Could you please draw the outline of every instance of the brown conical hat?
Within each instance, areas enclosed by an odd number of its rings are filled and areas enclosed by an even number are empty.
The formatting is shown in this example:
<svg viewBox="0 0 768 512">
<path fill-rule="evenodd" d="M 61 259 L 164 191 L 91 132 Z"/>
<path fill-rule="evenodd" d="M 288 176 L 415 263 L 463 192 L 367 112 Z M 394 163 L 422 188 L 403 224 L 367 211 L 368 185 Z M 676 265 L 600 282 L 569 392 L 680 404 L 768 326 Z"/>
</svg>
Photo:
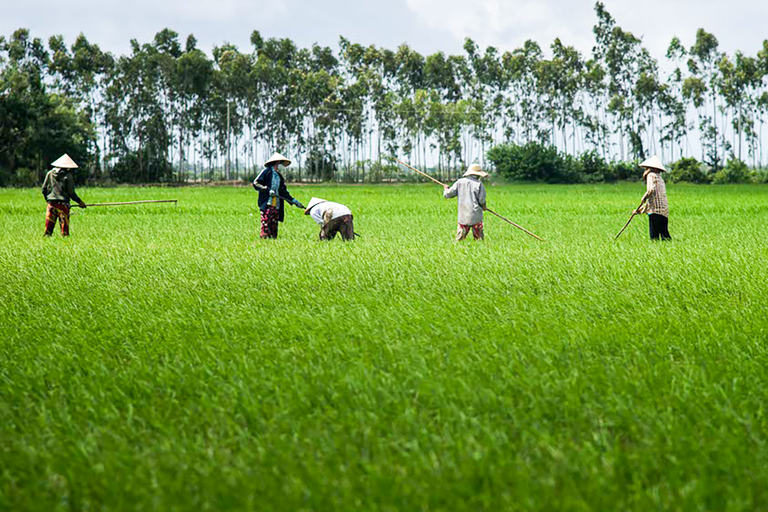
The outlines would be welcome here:
<svg viewBox="0 0 768 512">
<path fill-rule="evenodd" d="M 291 160 L 280 154 L 281 153 L 276 152 L 265 162 L 265 166 L 273 163 L 277 163 L 282 162 L 285 167 L 289 166 L 291 164 Z"/>
<path fill-rule="evenodd" d="M 481 170 L 481 166 L 478 164 L 473 164 L 469 166 L 467 171 L 462 175 L 465 177 L 472 175 L 482 177 L 489 177 L 488 173 Z"/>
<path fill-rule="evenodd" d="M 79 167 L 66 153 L 59 158 L 51 164 L 53 167 L 65 169 L 75 169 Z"/>
<path fill-rule="evenodd" d="M 640 168 L 645 168 L 656 169 L 665 172 L 667 172 L 666 168 L 663 165 L 660 159 L 656 154 L 639 164 Z"/>
</svg>

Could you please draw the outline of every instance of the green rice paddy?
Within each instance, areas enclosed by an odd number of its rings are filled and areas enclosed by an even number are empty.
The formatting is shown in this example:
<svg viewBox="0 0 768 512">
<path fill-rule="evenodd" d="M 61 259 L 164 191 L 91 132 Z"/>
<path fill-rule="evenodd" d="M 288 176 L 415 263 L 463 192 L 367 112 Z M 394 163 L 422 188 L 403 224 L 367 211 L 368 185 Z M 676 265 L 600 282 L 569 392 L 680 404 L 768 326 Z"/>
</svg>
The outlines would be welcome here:
<svg viewBox="0 0 768 512">
<path fill-rule="evenodd" d="M 180 203 L 74 209 L 70 239 L 42 237 L 45 205 L 39 190 L 0 190 L 0 510 L 216 511 L 233 510 L 766 510 L 768 500 L 768 187 L 669 185 L 671 243 L 649 242 L 646 218 L 637 218 L 617 241 L 612 240 L 643 193 L 642 183 L 592 186 L 488 186 L 488 206 L 548 240 L 544 244 L 491 216 L 485 218 L 486 241 L 454 244 L 456 204 L 433 185 L 371 186 L 293 186 L 289 190 L 305 204 L 313 195 L 349 205 L 362 238 L 352 243 L 317 241 L 318 227 L 298 209 L 289 208 L 278 241 L 258 240 L 256 194 L 251 188 L 126 188 L 78 190 L 87 202 L 175 198 Z"/>
</svg>

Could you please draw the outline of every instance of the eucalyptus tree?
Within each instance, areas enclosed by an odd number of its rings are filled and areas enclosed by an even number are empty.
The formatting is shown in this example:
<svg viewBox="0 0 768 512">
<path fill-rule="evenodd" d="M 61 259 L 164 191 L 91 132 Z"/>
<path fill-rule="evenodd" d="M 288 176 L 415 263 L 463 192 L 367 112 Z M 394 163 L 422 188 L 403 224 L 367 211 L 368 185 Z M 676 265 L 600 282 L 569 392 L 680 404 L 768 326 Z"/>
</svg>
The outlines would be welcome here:
<svg viewBox="0 0 768 512">
<path fill-rule="evenodd" d="M 90 43 L 82 32 L 75 40 L 70 49 L 65 46 L 63 36 L 52 36 L 49 40 L 49 46 L 51 53 L 50 71 L 54 77 L 58 76 L 57 84 L 62 91 L 70 97 L 85 105 L 86 113 L 92 120 L 95 127 L 104 127 L 104 108 L 103 101 L 107 80 L 114 65 L 114 57 L 110 53 L 102 51 L 98 45 Z M 104 163 L 102 157 L 106 143 L 106 134 L 102 129 L 101 142 L 97 136 L 94 142 L 95 163 L 100 173 L 103 169 Z"/>
<path fill-rule="evenodd" d="M 652 73 L 655 65 L 650 55 L 641 45 L 641 41 L 631 33 L 620 28 L 601 2 L 596 2 L 595 9 L 599 22 L 593 29 L 596 41 L 593 51 L 594 58 L 605 65 L 608 83 L 607 88 L 609 97 L 608 112 L 613 115 L 616 124 L 615 128 L 619 139 L 620 156 L 625 159 L 624 138 L 628 138 L 629 154 L 640 159 L 644 153 L 641 134 L 646 129 L 638 102 L 642 97 L 634 94 L 638 78 L 644 73 Z"/>
<path fill-rule="evenodd" d="M 702 159 L 708 162 L 715 170 L 719 168 L 723 159 L 718 150 L 718 128 L 717 124 L 719 71 L 718 64 L 721 58 L 721 54 L 718 49 L 719 44 L 716 37 L 702 29 L 698 29 L 695 42 L 688 51 L 688 68 L 690 75 L 684 82 L 684 92 L 686 97 L 692 101 L 697 110 L 700 131 L 702 142 Z M 711 117 L 706 111 L 707 92 L 708 93 L 711 112 Z"/>
<path fill-rule="evenodd" d="M 734 61 L 723 55 L 718 63 L 720 78 L 718 82 L 718 91 L 721 96 L 726 107 L 731 110 L 733 133 L 732 149 L 739 160 L 743 160 L 742 155 L 742 142 L 745 131 L 748 138 L 750 153 L 755 156 L 756 145 L 754 139 L 754 121 L 752 113 L 756 107 L 757 90 L 762 80 L 762 76 L 759 70 L 757 59 L 744 55 L 740 52 L 736 52 Z"/>
<path fill-rule="evenodd" d="M 548 129 L 542 127 L 545 117 L 545 106 L 538 92 L 540 88 L 538 84 L 538 67 L 543 55 L 541 48 L 535 41 L 527 40 L 522 47 L 506 53 L 502 56 L 502 68 L 506 76 L 505 83 L 509 84 L 505 101 L 505 116 L 509 121 L 503 129 L 508 140 L 514 137 L 516 143 L 535 141 L 541 142 L 547 139 L 549 135 Z"/>
</svg>

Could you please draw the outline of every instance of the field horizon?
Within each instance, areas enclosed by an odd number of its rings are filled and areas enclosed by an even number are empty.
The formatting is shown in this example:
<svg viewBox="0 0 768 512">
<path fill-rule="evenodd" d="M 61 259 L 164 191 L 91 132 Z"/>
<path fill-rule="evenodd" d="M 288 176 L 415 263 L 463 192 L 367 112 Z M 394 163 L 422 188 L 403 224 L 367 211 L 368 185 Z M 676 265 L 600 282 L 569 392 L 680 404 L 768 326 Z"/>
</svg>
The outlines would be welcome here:
<svg viewBox="0 0 768 512">
<path fill-rule="evenodd" d="M 256 194 L 250 187 L 157 187 L 77 188 L 85 202 L 178 199 L 178 204 L 73 209 L 70 239 L 42 238 L 45 204 L 38 189 L 0 189 L 0 211 L 5 225 L 0 237 L 0 510 L 754 510 L 768 508 L 768 325 L 765 287 L 768 280 L 768 188 L 759 185 L 707 186 L 668 184 L 671 243 L 649 242 L 647 218 L 636 218 L 619 240 L 613 240 L 644 192 L 641 182 L 608 185 L 489 185 L 487 206 L 547 240 L 544 244 L 494 217 L 485 216 L 486 241 L 455 244 L 456 206 L 436 185 L 304 185 L 288 189 L 305 205 L 312 195 L 349 205 L 362 238 L 350 243 L 317 241 L 318 226 L 300 210 L 289 206 L 277 240 L 259 240 Z"/>
</svg>

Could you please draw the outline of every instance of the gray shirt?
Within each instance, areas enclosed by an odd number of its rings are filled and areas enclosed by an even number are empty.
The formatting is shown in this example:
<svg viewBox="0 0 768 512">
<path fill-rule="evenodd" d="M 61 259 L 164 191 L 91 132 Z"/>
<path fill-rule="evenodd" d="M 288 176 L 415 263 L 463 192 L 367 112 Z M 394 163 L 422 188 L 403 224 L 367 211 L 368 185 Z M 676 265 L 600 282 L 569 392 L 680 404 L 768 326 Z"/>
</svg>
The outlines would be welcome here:
<svg viewBox="0 0 768 512">
<path fill-rule="evenodd" d="M 473 225 L 482 222 L 483 218 L 483 208 L 486 204 L 486 191 L 481 181 L 473 176 L 468 176 L 457 180 L 449 189 L 444 191 L 444 198 L 450 198 L 458 196 L 458 223 L 464 225 Z"/>
</svg>

